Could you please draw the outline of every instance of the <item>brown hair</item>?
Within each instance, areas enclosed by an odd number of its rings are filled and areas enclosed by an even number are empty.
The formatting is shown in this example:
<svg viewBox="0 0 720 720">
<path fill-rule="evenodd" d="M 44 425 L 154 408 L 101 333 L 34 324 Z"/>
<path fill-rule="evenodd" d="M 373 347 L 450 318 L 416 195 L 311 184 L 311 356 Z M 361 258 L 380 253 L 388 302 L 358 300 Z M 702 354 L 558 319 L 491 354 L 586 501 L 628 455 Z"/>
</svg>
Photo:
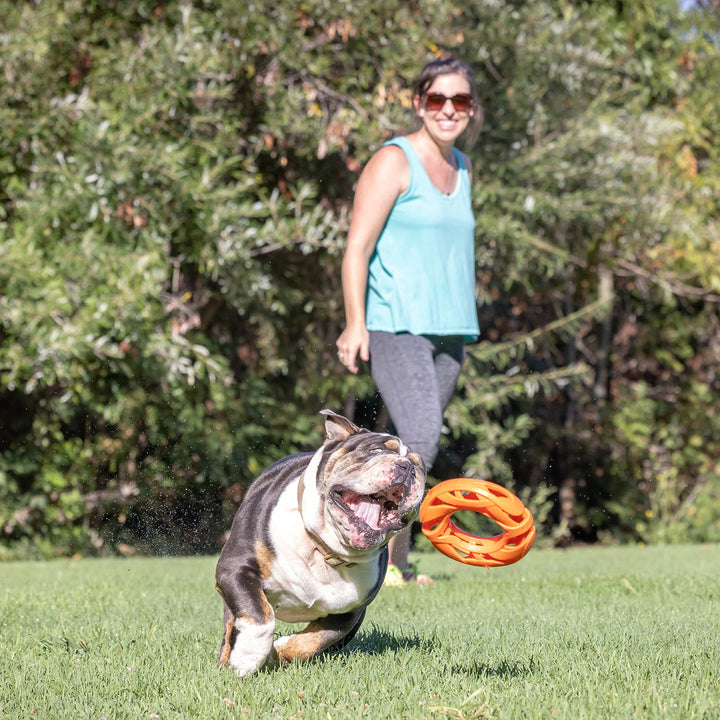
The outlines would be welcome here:
<svg viewBox="0 0 720 720">
<path fill-rule="evenodd" d="M 413 97 L 418 96 L 421 100 L 437 77 L 448 74 L 458 74 L 463 76 L 468 82 L 474 103 L 474 112 L 465 138 L 470 145 L 477 139 L 483 124 L 484 113 L 482 105 L 480 104 L 473 71 L 469 65 L 459 60 L 449 53 L 443 53 L 439 58 L 426 64 L 413 85 Z"/>
</svg>

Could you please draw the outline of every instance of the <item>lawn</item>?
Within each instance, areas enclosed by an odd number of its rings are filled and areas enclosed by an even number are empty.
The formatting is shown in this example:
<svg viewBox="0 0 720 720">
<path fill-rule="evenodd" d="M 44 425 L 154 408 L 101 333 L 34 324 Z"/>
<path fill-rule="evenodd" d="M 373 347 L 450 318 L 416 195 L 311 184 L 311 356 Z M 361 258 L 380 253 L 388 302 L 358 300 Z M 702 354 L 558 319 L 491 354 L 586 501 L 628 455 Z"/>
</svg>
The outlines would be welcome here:
<svg viewBox="0 0 720 720">
<path fill-rule="evenodd" d="M 583 548 L 567 551 L 534 549 L 517 565 L 489 570 L 461 565 L 432 551 L 414 556 L 421 569 L 437 578 L 433 586 L 383 590 L 371 606 L 361 632 L 344 652 L 302 664 L 267 670 L 243 681 L 214 667 L 221 634 L 221 602 L 213 587 L 214 558 L 182 558 L 90 560 L 0 564 L 0 719 L 69 720 L 283 718 L 402 718 L 585 719 L 720 718 L 720 546 Z"/>
</svg>

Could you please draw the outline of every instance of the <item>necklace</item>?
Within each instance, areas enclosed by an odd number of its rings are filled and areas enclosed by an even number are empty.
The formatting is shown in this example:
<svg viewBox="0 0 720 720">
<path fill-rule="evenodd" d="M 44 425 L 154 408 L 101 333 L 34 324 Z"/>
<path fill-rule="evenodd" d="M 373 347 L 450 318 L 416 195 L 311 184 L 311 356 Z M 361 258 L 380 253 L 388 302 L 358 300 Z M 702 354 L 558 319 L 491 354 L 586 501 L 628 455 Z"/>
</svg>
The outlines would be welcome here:
<svg viewBox="0 0 720 720">
<path fill-rule="evenodd" d="M 454 153 L 450 162 L 450 166 L 447 179 L 445 191 L 445 195 L 450 195 L 454 186 L 453 181 L 453 177 L 455 169 L 455 158 Z"/>
</svg>

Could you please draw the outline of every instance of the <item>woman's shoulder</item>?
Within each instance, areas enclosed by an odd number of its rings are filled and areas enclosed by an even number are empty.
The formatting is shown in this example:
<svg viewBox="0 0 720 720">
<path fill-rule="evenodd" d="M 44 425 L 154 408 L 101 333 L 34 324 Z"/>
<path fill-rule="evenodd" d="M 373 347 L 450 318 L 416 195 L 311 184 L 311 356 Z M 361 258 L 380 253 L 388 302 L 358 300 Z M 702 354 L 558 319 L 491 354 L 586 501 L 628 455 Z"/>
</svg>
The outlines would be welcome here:
<svg viewBox="0 0 720 720">
<path fill-rule="evenodd" d="M 395 136 L 384 142 L 383 148 L 387 147 L 396 148 L 407 148 L 412 145 L 411 141 L 409 137 L 405 135 L 399 135 Z"/>
<path fill-rule="evenodd" d="M 398 195 L 407 188 L 409 181 L 409 165 L 408 160 L 402 148 L 394 144 L 386 144 L 374 153 L 365 167 L 363 175 L 382 181 Z"/>
<path fill-rule="evenodd" d="M 406 151 L 407 141 L 405 137 L 397 137 L 387 142 L 374 154 L 372 159 L 378 158 L 379 162 L 392 166 L 407 166 L 408 160 Z"/>
</svg>

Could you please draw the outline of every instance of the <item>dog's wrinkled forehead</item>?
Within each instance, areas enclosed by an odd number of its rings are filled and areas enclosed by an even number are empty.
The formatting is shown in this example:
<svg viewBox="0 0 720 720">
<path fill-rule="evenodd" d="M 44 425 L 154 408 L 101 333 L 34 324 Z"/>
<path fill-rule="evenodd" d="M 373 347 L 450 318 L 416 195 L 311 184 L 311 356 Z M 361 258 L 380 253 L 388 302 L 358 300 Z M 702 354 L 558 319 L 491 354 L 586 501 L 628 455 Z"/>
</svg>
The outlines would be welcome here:
<svg viewBox="0 0 720 720">
<path fill-rule="evenodd" d="M 373 456 L 381 453 L 396 454 L 402 457 L 406 457 L 411 453 L 410 449 L 401 442 L 399 438 L 388 434 L 377 433 L 362 429 L 352 435 L 334 443 L 335 452 L 340 454 L 353 453 L 362 456 L 368 455 Z"/>
<path fill-rule="evenodd" d="M 336 462 L 346 455 L 352 455 L 353 462 L 362 463 L 368 462 L 380 455 L 392 455 L 405 458 L 413 464 L 424 469 L 424 464 L 420 456 L 409 448 L 397 437 L 389 434 L 372 432 L 358 427 L 345 418 L 326 410 L 322 413 L 329 416 L 326 422 L 326 433 L 327 439 L 325 444 L 326 452 Z"/>
</svg>

